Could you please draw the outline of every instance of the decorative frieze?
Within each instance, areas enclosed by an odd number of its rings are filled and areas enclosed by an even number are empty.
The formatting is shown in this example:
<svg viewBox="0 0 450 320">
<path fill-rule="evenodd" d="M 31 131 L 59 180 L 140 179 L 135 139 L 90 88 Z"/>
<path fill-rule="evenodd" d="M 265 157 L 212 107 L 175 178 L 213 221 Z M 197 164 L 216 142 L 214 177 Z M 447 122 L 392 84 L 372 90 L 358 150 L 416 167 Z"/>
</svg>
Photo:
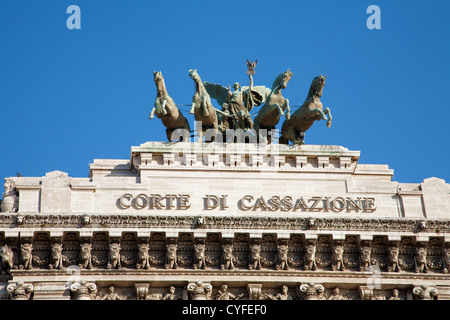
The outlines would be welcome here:
<svg viewBox="0 0 450 320">
<path fill-rule="evenodd" d="M 244 229 L 301 230 L 334 231 L 363 231 L 417 233 L 419 221 L 415 219 L 373 218 L 314 218 L 314 225 L 310 224 L 310 217 L 283 217 L 231 216 L 203 216 L 202 229 Z M 124 214 L 120 215 L 89 215 L 91 222 L 87 227 L 83 222 L 83 216 L 67 214 L 62 215 L 24 214 L 22 218 L 22 224 L 17 227 L 26 228 L 45 227 L 50 230 L 54 227 L 78 228 L 82 227 L 88 229 L 103 228 L 107 224 L 110 229 L 121 228 L 148 228 L 163 227 L 169 229 L 193 229 L 196 225 L 197 216 L 178 216 L 156 215 L 149 216 Z M 427 229 L 422 232 L 450 232 L 450 220 L 437 220 L 427 220 Z M 16 224 L 16 216 L 1 214 L 0 219 L 0 227 L 5 228 Z"/>
<path fill-rule="evenodd" d="M 241 299 L 244 295 L 244 293 L 238 294 L 234 294 L 228 290 L 228 285 L 223 283 L 218 291 L 216 298 L 216 300 L 237 300 Z"/>
<path fill-rule="evenodd" d="M 289 291 L 289 287 L 286 285 L 282 285 L 281 290 L 282 291 L 278 293 L 274 295 L 275 294 L 264 293 L 264 297 L 269 300 L 292 300 L 292 296 L 288 293 Z M 301 289 L 300 291 L 302 292 Z M 312 298 L 311 300 L 313 300 Z"/>
<path fill-rule="evenodd" d="M 240 280 L 231 280 L 223 282 L 203 280 L 182 283 L 178 280 L 173 284 L 168 280 L 159 279 L 155 282 L 136 282 L 131 285 L 128 277 L 127 281 L 117 279 L 110 283 L 100 287 L 98 283 L 83 280 L 74 282 L 68 287 L 71 293 L 71 300 L 218 300 L 387 300 L 391 301 L 400 300 L 438 300 L 438 294 L 441 289 L 445 292 L 449 290 L 450 286 L 444 286 L 440 285 L 440 289 L 435 285 L 420 284 L 414 285 L 403 285 L 394 288 L 390 285 L 382 286 L 353 283 L 342 285 L 328 281 L 321 283 L 311 281 L 303 283 L 288 281 L 278 286 L 270 286 L 263 288 L 263 283 L 253 283 Z M 9 283 L 7 289 L 10 299 L 17 300 L 43 299 L 43 285 L 38 283 L 19 281 Z M 40 289 L 36 292 L 35 287 Z M 57 288 L 68 288 L 63 286 Z"/>
<path fill-rule="evenodd" d="M 36 233 L 34 237 L 24 238 L 6 238 L 0 247 L 1 269 L 4 275 L 10 275 L 12 269 L 25 270 L 31 272 L 35 269 L 48 269 L 56 272 L 74 264 L 82 270 L 99 269 L 122 270 L 126 269 L 151 270 L 163 268 L 167 269 L 220 270 L 230 272 L 236 269 L 258 270 L 273 270 L 280 273 L 289 271 L 300 272 L 304 271 L 363 272 L 373 272 L 374 268 L 383 272 L 397 273 L 401 272 L 424 274 L 448 273 L 448 243 L 442 238 L 430 238 L 428 242 L 417 242 L 413 236 L 404 238 L 400 241 L 389 241 L 389 236 L 374 236 L 372 241 L 362 240 L 355 236 L 347 236 L 340 240 L 332 240 L 332 235 L 317 235 L 313 237 L 303 233 L 292 233 L 286 238 L 277 239 L 277 234 L 267 234 L 260 238 L 250 238 L 244 233 L 235 233 L 231 239 L 217 232 L 198 238 L 189 233 L 181 233 L 176 237 L 168 237 L 161 233 L 151 233 L 144 237 L 138 237 L 135 232 L 124 231 L 121 236 L 104 232 L 95 232 L 89 237 L 73 231 L 54 238 L 50 233 Z"/>
<path fill-rule="evenodd" d="M 340 289 L 337 287 L 333 289 L 332 294 L 326 299 L 329 300 L 346 300 L 349 299 L 345 297 L 340 294 Z"/>
</svg>

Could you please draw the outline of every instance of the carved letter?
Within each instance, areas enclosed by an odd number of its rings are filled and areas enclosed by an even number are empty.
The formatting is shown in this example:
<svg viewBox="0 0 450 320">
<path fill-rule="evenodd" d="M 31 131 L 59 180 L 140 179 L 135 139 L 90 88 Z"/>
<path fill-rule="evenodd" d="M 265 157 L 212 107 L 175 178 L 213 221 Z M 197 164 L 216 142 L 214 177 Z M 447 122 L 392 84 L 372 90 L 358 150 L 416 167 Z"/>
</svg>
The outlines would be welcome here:
<svg viewBox="0 0 450 320">
<path fill-rule="evenodd" d="M 180 194 L 179 197 L 179 202 L 178 209 L 180 209 L 184 210 L 190 208 L 190 202 L 189 204 L 190 196 L 185 194 Z"/>
<path fill-rule="evenodd" d="M 228 195 L 222 195 L 221 204 L 221 210 L 225 210 L 223 209 L 228 208 L 226 200 L 227 196 Z"/>
<path fill-rule="evenodd" d="M 345 209 L 345 200 L 341 197 L 337 197 L 331 201 L 331 205 L 332 209 L 338 212 L 339 212 Z M 341 204 L 340 206 L 338 203 L 339 201 Z"/>
<path fill-rule="evenodd" d="M 321 201 L 322 197 L 312 197 L 312 198 L 308 200 L 311 201 L 315 201 L 312 205 L 310 209 L 310 211 L 313 211 L 318 212 L 316 211 L 321 211 L 322 208 L 316 208 L 316 207 L 320 201 Z"/>
<path fill-rule="evenodd" d="M 147 195 L 143 194 L 138 194 L 134 200 L 135 207 L 142 208 L 146 207 L 149 203 L 149 197 Z M 143 199 L 143 201 L 141 202 L 137 200 L 139 199 Z"/>
<path fill-rule="evenodd" d="M 155 206 L 158 209 L 162 209 L 164 208 L 164 204 L 161 203 L 161 200 L 164 198 L 159 194 L 152 194 L 152 201 L 151 208 L 153 209 Z"/>
<path fill-rule="evenodd" d="M 290 196 L 286 196 L 281 200 L 282 208 L 281 210 L 284 211 L 288 211 L 292 209 L 293 207 L 292 197 Z"/>
<path fill-rule="evenodd" d="M 323 197 L 322 199 L 324 203 L 323 207 L 324 211 L 324 212 L 328 212 L 331 208 L 330 199 L 332 198 L 328 197 Z"/>
<path fill-rule="evenodd" d="M 123 195 L 119 198 L 119 202 L 120 204 L 123 208 L 127 208 L 131 207 L 131 201 L 133 198 L 134 197 L 130 194 L 128 193 Z M 128 199 L 130 203 L 128 204 L 124 203 L 124 199 Z"/>
<path fill-rule="evenodd" d="M 166 195 L 166 209 L 170 209 L 174 207 L 173 201 L 176 200 L 177 196 L 175 195 Z"/>
<path fill-rule="evenodd" d="M 247 195 L 243 197 L 239 202 L 240 206 L 242 210 L 247 211 L 251 209 L 252 207 L 253 206 L 248 206 L 244 205 L 244 200 L 249 202 L 253 200 L 254 199 L 253 196 L 249 195 Z"/>
<path fill-rule="evenodd" d="M 269 208 L 263 196 L 262 196 L 257 199 L 253 208 L 253 210 L 259 209 L 259 208 L 263 210 L 264 211 L 269 210 Z"/>
<path fill-rule="evenodd" d="M 348 212 L 352 210 L 356 211 L 357 213 L 360 209 L 361 211 L 361 198 L 358 197 L 356 200 L 356 201 L 352 199 L 349 197 L 347 197 L 347 210 Z"/>
<path fill-rule="evenodd" d="M 365 211 L 367 211 L 372 212 L 376 210 L 376 206 L 374 202 L 376 200 L 373 198 L 364 198 L 365 200 Z"/>
<path fill-rule="evenodd" d="M 207 210 L 211 210 L 217 208 L 219 205 L 219 199 L 217 196 L 213 195 L 206 195 L 205 202 L 205 209 Z M 212 201 L 212 205 L 211 203 Z"/>
<path fill-rule="evenodd" d="M 304 199 L 302 198 L 304 197 L 300 197 L 299 200 L 298 198 L 293 209 L 293 211 L 295 211 L 300 208 L 302 209 L 302 211 L 308 210 L 309 208 Z"/>
<path fill-rule="evenodd" d="M 268 203 L 270 207 L 270 211 L 276 211 L 280 209 L 281 207 L 280 201 L 280 197 L 278 196 L 274 196 L 268 200 Z"/>
</svg>

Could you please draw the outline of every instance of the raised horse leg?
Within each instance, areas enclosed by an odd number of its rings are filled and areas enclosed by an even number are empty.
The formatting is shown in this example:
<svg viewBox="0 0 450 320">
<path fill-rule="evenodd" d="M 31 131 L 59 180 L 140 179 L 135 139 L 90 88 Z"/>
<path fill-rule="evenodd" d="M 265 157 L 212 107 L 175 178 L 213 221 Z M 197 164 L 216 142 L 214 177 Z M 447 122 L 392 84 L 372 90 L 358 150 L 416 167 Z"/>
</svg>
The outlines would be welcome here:
<svg viewBox="0 0 450 320">
<path fill-rule="evenodd" d="M 316 108 L 311 110 L 306 114 L 308 115 L 315 114 L 320 115 L 321 120 L 328 120 L 328 119 L 325 114 L 325 112 L 318 108 Z"/>
<path fill-rule="evenodd" d="M 164 98 L 162 103 L 161 110 L 161 115 L 164 116 L 167 114 L 166 106 L 167 102 L 166 98 L 165 100 Z"/>
<path fill-rule="evenodd" d="M 285 108 L 281 108 L 280 107 L 281 111 L 285 110 L 286 111 L 285 114 L 286 119 L 289 120 L 290 118 L 290 112 L 289 101 L 286 97 L 283 107 Z M 280 115 L 284 115 L 282 111 L 281 113 L 280 111 Z"/>
<path fill-rule="evenodd" d="M 156 109 L 155 106 L 151 111 L 149 118 L 149 119 L 153 119 L 154 118 L 154 114 Z"/>
<path fill-rule="evenodd" d="M 327 108 L 329 107 L 325 108 L 324 113 L 326 115 L 328 115 L 328 120 L 326 124 L 326 125 L 328 128 L 331 127 L 332 117 L 331 113 L 329 108 Z"/>
<path fill-rule="evenodd" d="M 194 114 L 195 112 L 195 102 L 193 102 L 191 108 L 189 112 L 189 114 Z"/>
</svg>

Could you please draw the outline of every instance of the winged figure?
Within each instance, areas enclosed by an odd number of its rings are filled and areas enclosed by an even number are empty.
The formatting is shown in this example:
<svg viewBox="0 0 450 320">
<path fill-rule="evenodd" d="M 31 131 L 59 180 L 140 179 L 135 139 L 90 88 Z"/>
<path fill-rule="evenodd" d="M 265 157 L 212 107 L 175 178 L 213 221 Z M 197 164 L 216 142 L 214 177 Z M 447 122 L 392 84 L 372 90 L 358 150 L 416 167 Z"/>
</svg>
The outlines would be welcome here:
<svg viewBox="0 0 450 320">
<path fill-rule="evenodd" d="M 253 79 L 251 75 L 249 75 L 250 81 L 250 86 L 241 88 L 240 84 L 236 82 L 233 86 L 234 91 L 231 90 L 230 86 L 226 87 L 219 84 L 215 84 L 208 82 L 203 82 L 206 89 L 211 98 L 215 99 L 219 105 L 223 107 L 224 104 L 228 104 L 228 109 L 231 114 L 237 114 L 240 110 L 251 111 L 255 107 L 263 104 L 270 93 L 271 89 L 264 86 L 253 86 Z"/>
</svg>

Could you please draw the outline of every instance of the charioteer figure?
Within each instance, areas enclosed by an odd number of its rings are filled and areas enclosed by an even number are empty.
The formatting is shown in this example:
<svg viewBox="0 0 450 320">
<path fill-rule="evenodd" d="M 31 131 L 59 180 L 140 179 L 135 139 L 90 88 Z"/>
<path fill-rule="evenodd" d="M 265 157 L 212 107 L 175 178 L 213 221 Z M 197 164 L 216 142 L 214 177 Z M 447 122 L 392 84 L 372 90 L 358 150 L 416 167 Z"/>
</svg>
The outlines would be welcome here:
<svg viewBox="0 0 450 320">
<path fill-rule="evenodd" d="M 235 129 L 244 126 L 244 130 L 252 129 L 253 122 L 239 122 L 239 118 L 251 118 L 249 112 L 256 106 L 263 104 L 270 92 L 270 90 L 264 86 L 253 86 L 253 76 L 255 73 L 254 69 L 258 60 L 252 63 L 247 60 L 247 73 L 249 77 L 249 87 L 243 87 L 236 81 L 233 86 L 234 92 L 229 85 L 226 87 L 219 84 L 210 83 L 205 81 L 203 83 L 210 97 L 216 100 L 222 108 L 222 110 L 217 110 L 217 112 L 221 117 L 223 128 Z"/>
</svg>

